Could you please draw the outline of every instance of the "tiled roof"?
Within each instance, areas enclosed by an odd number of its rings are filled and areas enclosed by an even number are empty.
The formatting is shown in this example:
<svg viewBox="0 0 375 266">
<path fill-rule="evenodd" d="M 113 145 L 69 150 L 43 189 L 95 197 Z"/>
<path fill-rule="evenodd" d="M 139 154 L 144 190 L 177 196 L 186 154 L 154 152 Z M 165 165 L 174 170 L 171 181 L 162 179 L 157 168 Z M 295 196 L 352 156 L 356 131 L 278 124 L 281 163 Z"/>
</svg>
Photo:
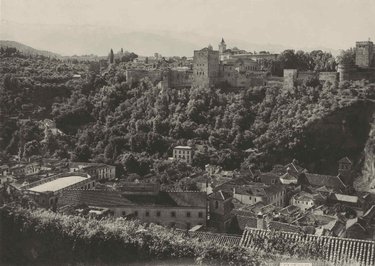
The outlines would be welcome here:
<svg viewBox="0 0 375 266">
<path fill-rule="evenodd" d="M 358 197 L 356 196 L 354 196 L 342 194 L 334 193 L 336 194 L 332 194 L 331 197 L 333 199 L 343 202 L 353 203 L 357 203 L 358 201 Z"/>
<path fill-rule="evenodd" d="M 364 219 L 373 219 L 371 218 L 375 217 L 375 205 L 372 205 L 365 213 L 363 216 Z"/>
<path fill-rule="evenodd" d="M 269 172 L 267 173 L 263 173 L 258 177 L 260 180 L 260 182 L 267 184 L 271 184 L 272 182 L 272 180 L 276 180 L 276 182 L 279 182 L 279 176 L 273 173 Z"/>
<path fill-rule="evenodd" d="M 153 205 L 164 206 L 196 207 L 206 207 L 206 196 L 205 192 L 160 192 L 156 195 L 125 195 L 118 191 L 98 190 L 63 190 L 62 194 L 58 202 L 58 206 L 83 204 L 84 203 L 90 206 L 97 206 L 101 207 L 116 206 L 140 205 L 155 206 Z"/>
<path fill-rule="evenodd" d="M 227 234 L 206 232 L 198 231 L 194 232 L 190 232 L 188 233 L 191 237 L 201 239 L 199 240 L 206 241 L 212 241 L 218 244 L 228 246 L 239 246 L 239 245 L 241 238 L 240 236 Z"/>
<path fill-rule="evenodd" d="M 325 236 L 319 236 L 308 234 L 303 234 L 288 232 L 279 232 L 282 238 L 289 243 L 318 243 L 321 247 L 325 246 L 323 255 L 324 259 L 331 262 L 339 264 L 345 262 L 351 262 L 355 261 L 363 265 L 375 265 L 375 241 L 371 241 Z M 268 236 L 272 234 L 272 231 L 251 228 L 247 227 L 244 231 L 240 243 L 241 246 L 259 250 L 260 245 L 256 245 L 253 241 L 256 236 Z"/>
<path fill-rule="evenodd" d="M 333 188 L 335 189 L 342 190 L 346 188 L 346 186 L 338 176 L 324 175 L 317 174 L 305 173 L 305 175 L 309 183 L 314 186 L 319 187 L 325 186 L 329 188 Z"/>
<path fill-rule="evenodd" d="M 85 204 L 90 206 L 94 206 L 111 207 L 118 206 L 135 205 L 127 199 L 122 197 L 121 193 L 114 191 L 90 190 L 63 190 L 59 198 L 58 202 L 58 206 L 73 205 Z"/>
<path fill-rule="evenodd" d="M 257 228 L 257 218 L 255 217 L 248 216 L 236 215 L 236 219 L 239 227 L 241 230 L 244 230 L 246 227 Z"/>
<path fill-rule="evenodd" d="M 219 200 L 226 200 L 232 197 L 232 195 L 230 193 L 220 190 L 219 191 L 211 193 L 209 196 L 209 198 Z"/>
</svg>

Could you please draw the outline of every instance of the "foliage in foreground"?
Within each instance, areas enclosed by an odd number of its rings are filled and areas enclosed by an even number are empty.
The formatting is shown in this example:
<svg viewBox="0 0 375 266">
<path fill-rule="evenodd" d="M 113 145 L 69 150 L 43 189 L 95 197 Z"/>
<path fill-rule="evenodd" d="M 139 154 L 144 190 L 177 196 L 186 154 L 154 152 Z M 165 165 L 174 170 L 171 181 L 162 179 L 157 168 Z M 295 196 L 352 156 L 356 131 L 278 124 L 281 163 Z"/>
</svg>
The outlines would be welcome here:
<svg viewBox="0 0 375 266">
<path fill-rule="evenodd" d="M 117 219 L 106 219 L 102 220 L 88 219 L 76 216 L 69 216 L 42 210 L 31 211 L 27 209 L 3 207 L 0 211 L 1 231 L 1 243 L 8 243 L 1 247 L 1 257 L 3 261 L 29 262 L 30 260 L 39 261 L 45 260 L 50 261 L 101 262 L 128 262 L 138 260 L 181 258 L 193 258 L 197 263 L 204 262 L 217 264 L 252 265 L 261 265 L 260 254 L 240 247 L 229 247 L 210 242 L 202 242 L 171 230 L 153 224 L 146 226 L 137 221 L 128 221 L 121 218 Z"/>
<path fill-rule="evenodd" d="M 263 239 L 257 238 L 257 251 L 237 246 L 225 246 L 212 241 L 204 241 L 187 236 L 182 233 L 153 224 L 147 225 L 143 224 L 138 221 L 130 221 L 122 218 L 97 220 L 74 216 L 69 216 L 42 210 L 33 210 L 7 206 L 0 209 L 1 233 L 1 243 L 8 243 L 0 247 L 2 261 L 13 261 L 22 262 L 50 260 L 59 261 L 90 262 L 125 262 L 155 259 L 188 258 L 194 259 L 197 263 L 245 265 L 259 265 L 267 261 L 274 260 L 281 257 L 288 258 L 321 259 L 322 250 L 316 247 L 283 243 L 283 239 L 278 239 L 278 234 Z"/>
</svg>

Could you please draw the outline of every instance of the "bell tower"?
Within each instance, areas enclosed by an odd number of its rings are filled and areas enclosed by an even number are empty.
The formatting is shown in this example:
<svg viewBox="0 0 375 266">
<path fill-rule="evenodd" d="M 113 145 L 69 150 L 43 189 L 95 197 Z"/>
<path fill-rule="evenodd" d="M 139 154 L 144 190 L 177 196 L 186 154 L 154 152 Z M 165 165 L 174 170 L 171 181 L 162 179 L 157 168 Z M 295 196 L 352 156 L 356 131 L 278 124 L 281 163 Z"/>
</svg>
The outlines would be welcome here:
<svg viewBox="0 0 375 266">
<path fill-rule="evenodd" d="M 223 54 L 226 49 L 226 44 L 223 38 L 222 38 L 221 42 L 219 44 L 219 53 L 220 55 Z"/>
</svg>

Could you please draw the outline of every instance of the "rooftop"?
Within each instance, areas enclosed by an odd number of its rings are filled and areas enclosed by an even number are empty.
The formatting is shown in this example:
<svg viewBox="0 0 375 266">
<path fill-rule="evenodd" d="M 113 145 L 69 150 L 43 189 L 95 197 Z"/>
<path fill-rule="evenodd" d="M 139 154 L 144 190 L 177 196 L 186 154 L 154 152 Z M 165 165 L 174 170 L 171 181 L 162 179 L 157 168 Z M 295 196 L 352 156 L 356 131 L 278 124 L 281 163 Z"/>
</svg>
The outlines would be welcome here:
<svg viewBox="0 0 375 266">
<path fill-rule="evenodd" d="M 187 150 L 193 149 L 189 146 L 177 146 L 173 148 L 176 149 L 189 149 Z"/>
<path fill-rule="evenodd" d="M 30 188 L 28 190 L 36 192 L 43 192 L 50 191 L 54 192 L 70 186 L 80 182 L 89 178 L 86 177 L 74 175 L 56 179 Z"/>
<path fill-rule="evenodd" d="M 306 177 L 308 181 L 312 186 L 316 186 L 319 187 L 325 186 L 329 188 L 333 188 L 335 189 L 342 190 L 346 188 L 346 186 L 338 176 L 324 175 L 317 174 L 305 173 Z"/>
</svg>

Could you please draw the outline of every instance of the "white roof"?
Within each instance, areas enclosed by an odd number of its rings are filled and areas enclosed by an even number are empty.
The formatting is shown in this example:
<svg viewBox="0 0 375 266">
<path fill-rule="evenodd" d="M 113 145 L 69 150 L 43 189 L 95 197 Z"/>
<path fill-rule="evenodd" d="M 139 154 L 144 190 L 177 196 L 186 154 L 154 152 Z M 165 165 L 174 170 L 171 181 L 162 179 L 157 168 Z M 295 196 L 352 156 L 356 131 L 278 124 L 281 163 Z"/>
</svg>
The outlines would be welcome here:
<svg viewBox="0 0 375 266">
<path fill-rule="evenodd" d="M 50 191 L 54 192 L 65 188 L 75 184 L 89 178 L 81 176 L 76 176 L 72 176 L 64 177 L 53 180 L 49 182 L 44 183 L 28 189 L 28 190 L 36 192 L 43 192 Z"/>
<path fill-rule="evenodd" d="M 176 146 L 175 149 L 191 149 L 191 147 L 189 146 Z"/>
</svg>

